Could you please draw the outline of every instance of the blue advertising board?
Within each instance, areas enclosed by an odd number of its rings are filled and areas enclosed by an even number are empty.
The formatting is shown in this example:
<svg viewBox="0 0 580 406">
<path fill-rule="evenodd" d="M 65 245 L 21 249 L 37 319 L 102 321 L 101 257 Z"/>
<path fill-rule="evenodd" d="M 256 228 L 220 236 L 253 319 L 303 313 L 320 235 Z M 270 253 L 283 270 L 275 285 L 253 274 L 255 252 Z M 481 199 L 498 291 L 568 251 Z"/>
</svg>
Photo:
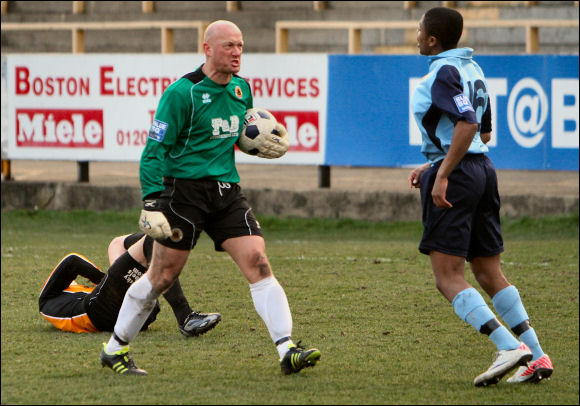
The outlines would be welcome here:
<svg viewBox="0 0 580 406">
<path fill-rule="evenodd" d="M 492 139 L 489 143 L 489 155 L 498 169 L 578 170 L 579 163 L 578 100 L 579 55 L 514 55 L 492 56 L 475 54 L 474 58 L 484 70 L 488 82 L 492 111 Z M 409 109 L 410 97 L 416 84 L 428 71 L 428 59 L 423 56 L 359 55 L 329 55 L 329 73 L 325 164 L 332 166 L 362 166 L 399 167 L 412 166 L 426 161 L 420 151 L 420 135 Z"/>
</svg>

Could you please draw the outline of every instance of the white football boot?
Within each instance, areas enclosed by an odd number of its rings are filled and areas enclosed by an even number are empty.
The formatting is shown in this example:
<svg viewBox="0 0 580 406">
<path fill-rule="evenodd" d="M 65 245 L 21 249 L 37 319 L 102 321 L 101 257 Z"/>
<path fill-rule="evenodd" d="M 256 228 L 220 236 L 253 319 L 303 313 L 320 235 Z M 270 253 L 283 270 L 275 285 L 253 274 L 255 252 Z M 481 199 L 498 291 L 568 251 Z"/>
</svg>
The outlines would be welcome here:
<svg viewBox="0 0 580 406">
<path fill-rule="evenodd" d="M 546 353 L 543 356 L 525 366 L 521 366 L 516 372 L 516 373 L 507 380 L 508 383 L 523 383 L 527 382 L 532 383 L 537 383 L 544 379 L 548 379 L 551 375 L 553 371 L 552 361 Z"/>
<path fill-rule="evenodd" d="M 501 350 L 496 353 L 492 364 L 486 371 L 475 378 L 474 383 L 475 386 L 486 386 L 498 383 L 503 376 L 518 366 L 527 366 L 527 364 L 532 358 L 532 354 L 529 348 L 525 343 L 521 342 L 520 346 L 516 349 L 512 350 Z"/>
</svg>

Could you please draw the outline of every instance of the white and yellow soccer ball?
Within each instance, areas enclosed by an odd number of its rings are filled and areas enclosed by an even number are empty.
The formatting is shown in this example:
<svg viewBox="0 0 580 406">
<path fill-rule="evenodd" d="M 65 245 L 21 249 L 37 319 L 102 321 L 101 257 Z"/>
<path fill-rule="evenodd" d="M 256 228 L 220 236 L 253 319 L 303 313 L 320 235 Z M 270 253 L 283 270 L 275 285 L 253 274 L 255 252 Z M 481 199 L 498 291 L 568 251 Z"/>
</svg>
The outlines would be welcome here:
<svg viewBox="0 0 580 406">
<path fill-rule="evenodd" d="M 253 108 L 246 111 L 243 128 L 238 140 L 238 146 L 242 152 L 264 158 L 272 159 L 281 157 L 285 154 L 289 147 L 289 137 L 286 129 L 282 124 L 278 123 L 275 117 L 268 110 L 261 108 Z"/>
</svg>

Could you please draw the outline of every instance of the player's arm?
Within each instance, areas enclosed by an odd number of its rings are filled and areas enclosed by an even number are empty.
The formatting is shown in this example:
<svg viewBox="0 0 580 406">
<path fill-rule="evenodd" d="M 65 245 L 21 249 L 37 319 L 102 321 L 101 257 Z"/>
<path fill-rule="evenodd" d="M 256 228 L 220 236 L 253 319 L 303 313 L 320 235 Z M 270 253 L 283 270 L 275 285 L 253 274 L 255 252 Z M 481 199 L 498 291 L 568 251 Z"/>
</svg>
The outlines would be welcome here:
<svg viewBox="0 0 580 406">
<path fill-rule="evenodd" d="M 161 99 L 152 124 L 146 144 L 141 157 L 139 175 L 140 173 L 141 190 L 144 206 L 139 221 L 139 226 L 142 231 L 154 238 L 166 239 L 171 235 L 169 223 L 162 212 L 168 205 L 169 199 L 160 195 L 164 189 L 163 180 L 165 161 L 171 148 L 175 143 L 184 125 L 184 117 L 188 117 L 187 110 L 189 104 L 175 87 L 171 87 L 166 90 Z"/>
<path fill-rule="evenodd" d="M 180 132 L 184 124 L 182 117 L 187 115 L 185 109 L 187 104 L 180 93 L 171 86 L 165 91 L 160 101 L 152 124 L 149 133 L 146 144 L 141 156 L 140 162 L 139 173 L 141 185 L 142 198 L 145 199 L 147 196 L 164 191 L 163 178 L 166 158 L 171 148 L 175 143 Z"/>
<path fill-rule="evenodd" d="M 482 121 L 480 129 L 480 138 L 483 143 L 486 144 L 490 141 L 492 128 L 491 123 L 491 109 L 490 105 L 491 101 L 488 99 L 486 110 L 482 116 Z"/>
<path fill-rule="evenodd" d="M 446 193 L 448 182 L 448 177 L 456 166 L 464 156 L 469 148 L 478 129 L 478 124 L 471 123 L 461 120 L 456 123 L 453 133 L 451 145 L 437 172 L 432 192 L 432 197 L 436 205 L 441 208 L 451 208 L 452 204 L 446 200 Z"/>
<path fill-rule="evenodd" d="M 432 198 L 437 206 L 444 209 L 451 208 L 452 204 L 446 199 L 446 193 L 449 175 L 467 152 L 479 128 L 476 114 L 468 98 L 463 92 L 463 87 L 461 77 L 458 71 L 454 66 L 446 65 L 439 70 L 431 88 L 433 104 L 439 108 L 455 125 L 449 149 L 438 170 L 432 192 Z"/>
</svg>

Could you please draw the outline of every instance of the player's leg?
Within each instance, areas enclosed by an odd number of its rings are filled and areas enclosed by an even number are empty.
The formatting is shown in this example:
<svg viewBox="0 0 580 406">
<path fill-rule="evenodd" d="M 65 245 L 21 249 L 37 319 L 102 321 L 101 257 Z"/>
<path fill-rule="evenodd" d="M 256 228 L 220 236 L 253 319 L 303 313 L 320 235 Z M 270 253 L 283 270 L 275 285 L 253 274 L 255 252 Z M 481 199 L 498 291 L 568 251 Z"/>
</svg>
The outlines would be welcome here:
<svg viewBox="0 0 580 406">
<path fill-rule="evenodd" d="M 153 255 L 151 263 L 147 272 L 132 284 L 125 295 L 114 330 L 115 334 L 112 338 L 112 344 L 110 348 L 113 352 L 134 339 L 151 311 L 159 295 L 172 284 L 187 261 L 189 251 L 177 250 L 157 243 L 153 244 Z M 121 340 L 118 346 L 114 347 L 115 337 Z M 128 252 L 131 253 L 132 246 Z"/>
<path fill-rule="evenodd" d="M 188 302 L 183 292 L 180 282 L 178 277 L 168 290 L 163 295 L 170 305 L 173 311 L 177 321 L 179 330 L 184 337 L 192 337 L 201 335 L 214 328 L 221 321 L 221 314 L 217 313 L 205 313 L 197 311 L 193 311 Z"/>
<path fill-rule="evenodd" d="M 147 270 L 147 263 L 144 251 L 144 238 L 142 237 L 135 243 L 129 247 L 127 251 L 121 254 L 108 269 L 106 276 L 92 292 L 88 301 L 88 312 L 91 319 L 98 328 L 102 331 L 113 331 L 117 319 L 125 296 L 127 291 L 133 283 L 139 279 Z M 145 329 L 155 320 L 156 316 L 160 309 L 157 302 L 154 309 L 142 328 Z"/>
<path fill-rule="evenodd" d="M 494 363 L 486 375 L 477 377 L 475 382 L 477 386 L 495 383 L 508 372 L 522 362 L 519 348 L 520 344 L 505 327 L 501 325 L 479 292 L 468 284 L 464 277 L 464 264 L 469 255 L 473 238 L 476 232 L 474 228 L 474 217 L 485 189 L 485 174 L 481 164 L 483 156 L 466 156 L 457 166 L 450 176 L 447 189 L 447 200 L 453 204 L 452 208 L 443 210 L 435 206 L 430 195 L 437 172 L 437 166 L 426 170 L 421 177 L 424 232 L 419 248 L 421 252 L 430 255 L 438 289 L 451 303 L 457 315 L 481 333 L 487 335 L 496 346 L 503 362 L 503 358 L 509 358 L 504 367 L 497 369 L 498 364 Z"/>
<path fill-rule="evenodd" d="M 507 373 L 519 365 L 525 364 L 531 357 L 529 350 L 510 334 L 506 327 L 501 325 L 479 292 L 468 284 L 463 278 L 463 268 L 464 258 L 452 256 L 440 253 L 432 252 L 430 256 L 432 261 L 436 282 L 439 289 L 451 303 L 457 315 L 481 333 L 487 335 L 496 346 L 498 350 L 498 355 L 488 370 L 476 377 L 474 382 L 475 386 L 485 386 L 496 383 Z"/>
<path fill-rule="evenodd" d="M 90 261 L 81 255 L 75 253 L 71 253 L 64 257 L 55 267 L 45 282 L 41 291 L 39 298 L 39 309 L 41 310 L 47 300 L 52 297 L 60 295 L 64 289 L 68 288 L 73 281 L 80 275 L 88 279 L 94 283 L 98 283 L 103 278 L 104 274 Z"/>
<path fill-rule="evenodd" d="M 483 156 L 473 162 L 478 174 L 478 178 L 483 182 L 483 190 L 477 206 L 473 214 L 472 227 L 472 234 L 467 258 L 470 262 L 473 273 L 483 290 L 491 297 L 501 290 L 507 287 L 509 283 L 501 271 L 500 262 L 500 254 L 504 250 L 499 217 L 500 203 L 495 170 L 489 158 Z M 504 347 L 499 349 L 498 355 L 488 370 L 476 377 L 474 383 L 479 386 L 497 383 L 510 370 L 519 365 L 525 365 L 531 359 L 532 355 L 526 344 L 520 342 L 502 325 L 499 329 L 503 335 Z M 512 343 L 508 348 L 504 345 Z"/>
<path fill-rule="evenodd" d="M 108 249 L 109 264 L 112 265 L 115 261 L 119 257 L 126 252 L 127 252 L 128 246 L 125 245 L 125 241 L 131 236 L 139 234 L 135 233 L 136 234 L 130 234 L 114 237 L 109 244 Z M 133 241 L 134 244 L 137 241 Z"/>
<path fill-rule="evenodd" d="M 479 181 L 482 177 L 481 171 L 475 163 L 473 157 L 463 159 L 449 177 L 447 192 L 447 200 L 453 203 L 453 208 L 445 210 L 438 208 L 431 197 L 431 193 L 438 169 L 438 165 L 428 169 L 420 176 L 424 231 L 419 247 L 420 253 L 429 254 L 434 274 L 437 288 L 452 305 L 457 315 L 477 330 L 489 336 L 499 349 L 511 348 L 518 343 L 505 328 L 498 328 L 495 317 L 479 293 L 465 279 L 464 273 L 465 259 L 468 256 L 472 231 L 472 219 L 484 187 Z"/>
<path fill-rule="evenodd" d="M 59 262 L 43 286 L 39 299 L 39 312 L 46 320 L 60 330 L 78 333 L 85 333 L 98 331 L 87 314 L 84 300 L 92 288 L 87 288 L 80 286 L 71 286 L 78 275 L 89 278 L 94 281 L 98 281 L 104 274 L 93 264 L 85 258 L 77 254 L 69 254 Z"/>
<path fill-rule="evenodd" d="M 281 359 L 280 364 L 283 373 L 288 374 L 298 372 L 305 367 L 314 366 L 320 357 L 320 351 L 316 349 L 306 350 L 293 342 L 291 337 L 292 329 L 292 318 L 285 292 L 273 274 L 265 250 L 265 245 L 260 226 L 238 184 L 225 184 L 218 182 L 206 185 L 208 194 L 213 196 L 213 201 L 218 203 L 215 207 L 217 211 L 208 222 L 205 229 L 214 242 L 217 251 L 227 251 L 236 263 L 250 284 L 250 291 L 256 310 L 265 323 Z"/>
<path fill-rule="evenodd" d="M 187 260 L 190 251 L 178 250 L 167 247 L 155 242 L 153 248 L 153 255 L 151 263 L 146 273 L 129 287 L 125 296 L 114 328 L 114 332 L 108 343 L 104 344 L 101 356 L 102 366 L 109 366 L 116 373 L 124 374 L 147 375 L 145 371 L 137 367 L 129 355 L 129 343 L 134 340 L 152 311 L 159 296 L 165 289 L 169 288 L 180 272 Z"/>
<path fill-rule="evenodd" d="M 164 297 L 170 305 L 177 320 L 179 332 L 186 337 L 191 337 L 200 335 L 214 328 L 221 321 L 221 315 L 218 313 L 205 313 L 192 310 L 183 292 L 179 279 L 176 279 L 172 286 L 163 293 Z M 131 247 L 136 244 L 142 244 L 142 254 L 144 255 L 146 263 L 150 263 L 152 258 L 153 240 L 152 238 L 141 233 L 130 234 L 125 237 L 121 243 L 124 249 L 132 249 Z M 150 321 L 151 315 L 146 323 Z"/>
<path fill-rule="evenodd" d="M 306 367 L 314 366 L 321 356 L 319 349 L 312 349 L 306 350 L 293 342 L 291 337 L 292 333 L 292 317 L 285 291 L 272 273 L 271 267 L 265 253 L 264 239 L 260 236 L 252 235 L 248 236 L 238 237 L 228 239 L 222 243 L 222 247 L 227 251 L 238 266 L 250 284 L 250 290 L 256 311 L 263 320 L 277 349 L 280 359 L 281 370 L 285 375 L 297 372 Z"/>
<path fill-rule="evenodd" d="M 468 323 L 478 331 L 489 336 L 490 340 L 495 344 L 498 350 L 510 350 L 518 348 L 520 344 L 509 332 L 504 326 L 500 325 L 493 313 L 489 308 L 480 293 L 465 280 L 464 273 L 464 258 L 435 251 L 431 251 L 430 257 L 438 289 L 451 303 L 457 315 L 463 320 Z"/>
<path fill-rule="evenodd" d="M 530 325 L 528 316 L 521 299 L 518 289 L 507 281 L 501 269 L 500 254 L 494 256 L 474 258 L 472 262 L 472 270 L 481 286 L 492 299 L 493 306 L 514 334 L 518 336 L 532 351 L 532 358 L 528 365 L 521 366 L 512 377 L 507 380 L 511 383 L 538 382 L 551 376 L 553 369 L 552 362 L 548 355 L 543 352 L 535 331 Z"/>
<path fill-rule="evenodd" d="M 136 367 L 128 354 L 129 348 L 127 344 L 136 337 L 140 329 L 152 310 L 157 299 L 163 291 L 169 288 L 178 277 L 186 262 L 190 252 L 193 248 L 203 227 L 203 212 L 191 204 L 204 196 L 203 191 L 196 190 L 196 182 L 186 181 L 170 178 L 164 178 L 165 192 L 171 203 L 162 211 L 169 223 L 172 231 L 172 236 L 164 240 L 157 240 L 153 243 L 152 258 L 146 273 L 128 289 L 122 304 L 112 337 L 104 346 L 101 356 L 102 366 L 108 366 L 118 373 L 124 373 L 144 375 L 146 372 Z M 119 363 L 119 367 L 114 366 Z"/>
</svg>

